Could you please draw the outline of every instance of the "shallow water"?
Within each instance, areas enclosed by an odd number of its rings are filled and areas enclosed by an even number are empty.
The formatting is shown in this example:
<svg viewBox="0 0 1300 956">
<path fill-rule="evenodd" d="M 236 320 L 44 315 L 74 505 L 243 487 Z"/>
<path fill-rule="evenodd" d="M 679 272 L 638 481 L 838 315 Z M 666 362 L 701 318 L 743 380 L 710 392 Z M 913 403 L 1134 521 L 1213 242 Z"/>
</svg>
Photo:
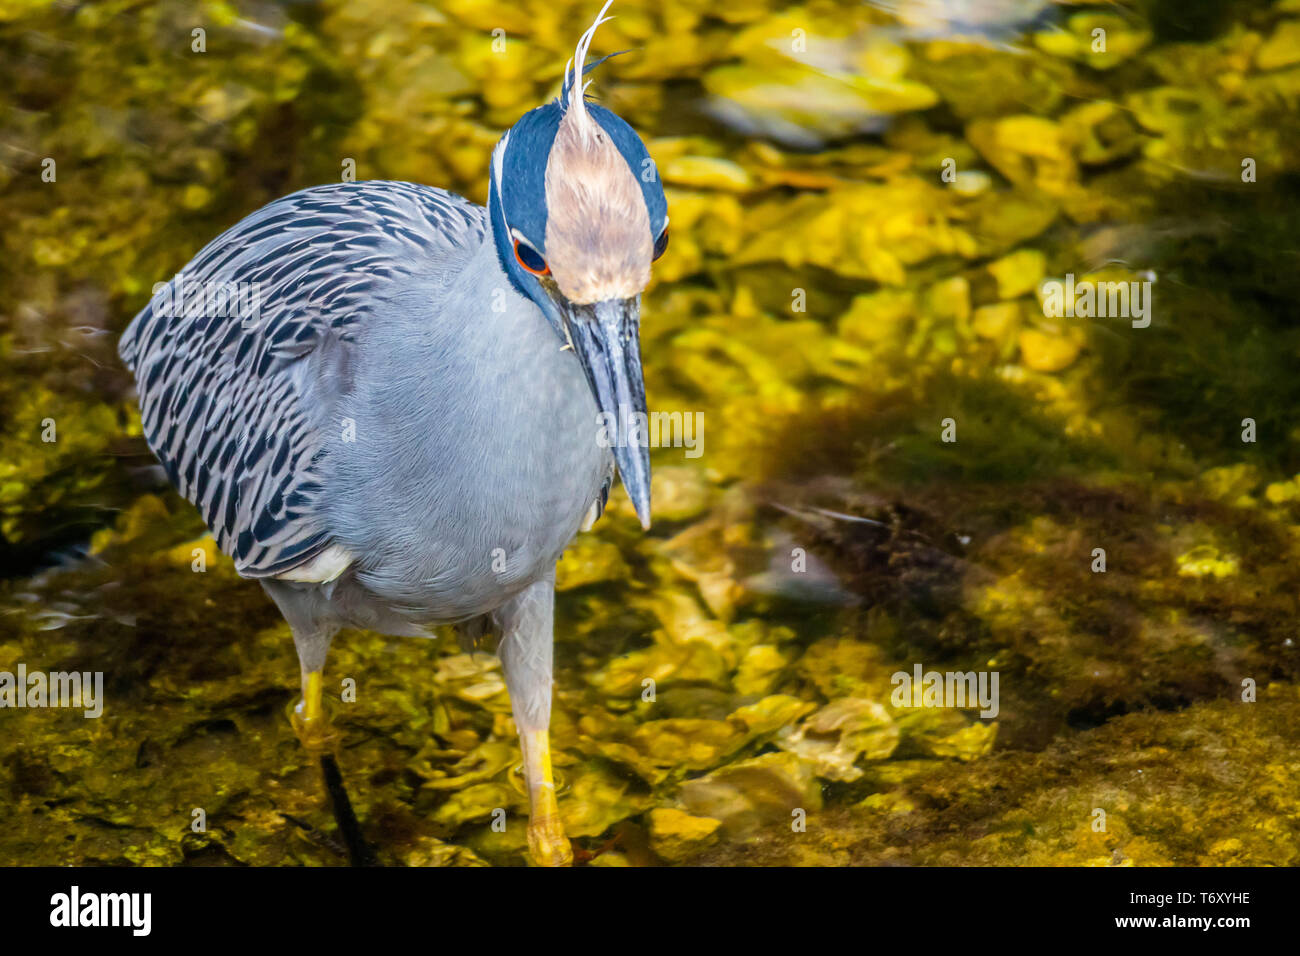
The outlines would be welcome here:
<svg viewBox="0 0 1300 956">
<path fill-rule="evenodd" d="M 1298 401 L 1300 2 L 946 3 L 618 3 L 592 52 L 631 51 L 597 68 L 592 92 L 642 133 L 667 187 L 673 238 L 645 300 L 642 339 L 650 406 L 701 422 L 698 446 L 654 450 L 655 528 L 644 535 L 620 490 L 594 531 L 579 537 L 560 566 L 554 738 L 564 820 L 584 863 L 1298 864 L 1300 504 Z M 490 148 L 519 114 L 552 96 L 590 3 L 105 3 L 0 3 L 0 361 L 0 670 L 103 672 L 103 716 L 55 709 L 0 709 L 0 863 L 342 865 L 346 860 L 317 774 L 285 719 L 298 679 L 289 631 L 256 583 L 240 579 L 151 462 L 115 339 L 150 293 L 218 232 L 275 197 L 344 175 L 441 185 L 483 202 Z M 335 640 L 326 675 L 343 741 L 338 760 L 366 836 L 385 865 L 522 863 L 524 801 L 513 779 L 519 757 L 501 672 L 490 654 L 465 655 L 450 634 L 432 642 L 347 632 Z M 998 676 L 997 708 L 912 706 L 894 688 L 916 669 Z M 1053 315 L 1052 281 L 1081 290 L 1105 281 L 1142 291 L 1123 315 Z"/>
</svg>

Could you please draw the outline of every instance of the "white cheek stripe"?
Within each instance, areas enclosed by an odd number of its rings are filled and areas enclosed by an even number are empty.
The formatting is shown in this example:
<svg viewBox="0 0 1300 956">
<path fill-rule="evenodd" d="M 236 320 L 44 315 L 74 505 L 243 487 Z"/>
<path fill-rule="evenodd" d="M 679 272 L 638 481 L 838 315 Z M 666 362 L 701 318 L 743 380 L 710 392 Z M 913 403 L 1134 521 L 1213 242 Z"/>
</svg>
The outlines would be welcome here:
<svg viewBox="0 0 1300 956">
<path fill-rule="evenodd" d="M 497 187 L 498 197 L 501 202 L 501 212 L 503 220 L 505 220 L 504 199 L 504 192 L 502 178 L 504 155 L 508 145 L 510 135 L 508 131 L 495 149 L 492 158 L 492 175 Z M 509 235 L 527 245 L 540 255 L 542 254 L 535 244 L 518 230 L 509 226 L 507 220 L 506 224 Z"/>
<path fill-rule="evenodd" d="M 497 186 L 498 196 L 504 201 L 502 174 L 504 155 L 510 136 L 509 130 L 497 146 L 492 157 L 492 174 Z"/>
<path fill-rule="evenodd" d="M 540 255 L 542 255 L 541 250 L 538 249 L 536 245 L 517 229 L 508 226 L 509 233 L 512 237 L 528 246 Z"/>
</svg>

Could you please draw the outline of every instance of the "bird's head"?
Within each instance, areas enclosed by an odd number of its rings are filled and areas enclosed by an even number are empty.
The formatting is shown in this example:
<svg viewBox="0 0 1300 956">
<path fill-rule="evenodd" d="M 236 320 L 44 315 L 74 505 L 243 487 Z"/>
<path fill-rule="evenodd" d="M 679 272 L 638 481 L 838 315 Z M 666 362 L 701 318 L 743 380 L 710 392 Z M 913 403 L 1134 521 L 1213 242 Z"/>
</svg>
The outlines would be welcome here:
<svg viewBox="0 0 1300 956">
<path fill-rule="evenodd" d="M 492 157 L 489 206 L 491 225 L 501 265 L 516 287 L 538 305 L 582 366 L 606 426 L 602 433 L 612 444 L 620 476 L 644 528 L 650 526 L 649 461 L 647 436 L 630 433 L 629 425 L 645 421 L 646 404 L 639 348 L 640 295 L 650 279 L 651 264 L 667 248 L 667 203 L 654 165 L 637 133 L 614 113 L 584 99 L 584 63 L 589 45 L 609 2 L 582 37 L 566 74 L 560 99 L 525 114 L 498 142 Z"/>
</svg>

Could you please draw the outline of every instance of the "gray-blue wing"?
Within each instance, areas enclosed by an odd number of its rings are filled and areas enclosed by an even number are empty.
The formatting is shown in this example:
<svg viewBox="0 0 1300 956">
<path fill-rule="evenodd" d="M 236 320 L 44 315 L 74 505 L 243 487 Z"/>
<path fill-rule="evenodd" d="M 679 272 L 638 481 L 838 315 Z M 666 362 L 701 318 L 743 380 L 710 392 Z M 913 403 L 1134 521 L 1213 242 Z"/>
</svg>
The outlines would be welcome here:
<svg viewBox="0 0 1300 956">
<path fill-rule="evenodd" d="M 241 575 L 256 577 L 279 575 L 313 560 L 331 544 L 318 507 L 325 427 L 336 427 L 327 414 L 346 378 L 348 354 L 370 322 L 381 322 L 381 301 L 413 277 L 435 288 L 450 281 L 484 239 L 486 210 L 449 192 L 407 183 L 363 182 L 314 187 L 265 205 L 209 244 L 136 316 L 119 343 L 119 353 L 136 377 L 145 438 L 181 494 L 198 507 L 222 551 L 232 556 Z"/>
</svg>

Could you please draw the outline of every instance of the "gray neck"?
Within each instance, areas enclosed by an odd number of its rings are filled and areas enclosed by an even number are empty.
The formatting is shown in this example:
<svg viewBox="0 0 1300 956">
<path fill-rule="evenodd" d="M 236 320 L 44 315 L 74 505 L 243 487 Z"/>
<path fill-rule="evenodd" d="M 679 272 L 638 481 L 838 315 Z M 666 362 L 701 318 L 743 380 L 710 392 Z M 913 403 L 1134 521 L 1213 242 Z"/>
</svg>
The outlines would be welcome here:
<svg viewBox="0 0 1300 956">
<path fill-rule="evenodd" d="M 461 269 L 445 279 L 440 276 L 415 282 L 389 300 L 390 311 L 376 323 L 383 331 L 367 340 L 368 357 L 361 374 L 370 379 L 360 391 L 379 397 L 379 411 L 398 429 L 409 450 L 420 450 L 426 463 L 445 459 L 448 429 L 499 428 L 502 420 L 491 419 L 513 409 L 527 393 L 549 390 L 563 384 L 586 387 L 575 357 L 557 354 L 562 344 L 537 306 L 517 291 L 501 267 L 489 233 Z M 545 409 L 524 400 L 514 419 L 526 425 L 539 424 Z"/>
<path fill-rule="evenodd" d="M 517 291 L 501 269 L 490 236 L 457 273 L 444 280 L 435 275 L 411 282 L 388 300 L 369 326 L 357 353 L 355 383 L 341 413 L 356 420 L 356 444 L 339 460 L 338 522 L 353 547 L 375 548 L 393 555 L 382 574 L 391 580 L 372 579 L 367 585 L 391 594 L 417 595 L 440 590 L 439 581 L 462 576 L 502 547 L 521 583 L 556 557 L 576 530 L 611 466 L 609 451 L 596 445 L 596 405 L 577 359 L 563 344 L 537 306 Z"/>
</svg>

